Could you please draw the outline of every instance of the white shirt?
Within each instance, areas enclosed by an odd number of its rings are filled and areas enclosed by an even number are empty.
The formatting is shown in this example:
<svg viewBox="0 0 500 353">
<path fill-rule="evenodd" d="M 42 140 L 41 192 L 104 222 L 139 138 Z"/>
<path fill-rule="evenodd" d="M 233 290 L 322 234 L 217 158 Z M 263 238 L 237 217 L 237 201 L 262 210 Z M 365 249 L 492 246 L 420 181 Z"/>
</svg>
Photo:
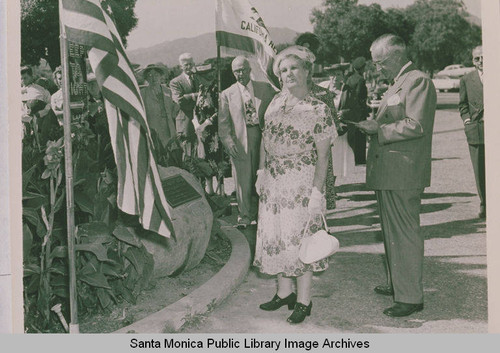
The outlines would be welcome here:
<svg viewBox="0 0 500 353">
<path fill-rule="evenodd" d="M 182 73 L 192 88 L 193 88 L 193 82 L 191 80 L 190 76 L 184 72 Z"/>
<path fill-rule="evenodd" d="M 483 76 L 484 72 L 479 70 L 477 70 L 479 75 L 479 77 L 481 81 L 482 84 L 483 82 Z"/>
<path fill-rule="evenodd" d="M 255 98 L 253 86 L 251 79 L 246 86 L 243 85 L 239 82 L 237 82 L 241 94 L 243 98 L 249 93 L 255 107 Z"/>
</svg>

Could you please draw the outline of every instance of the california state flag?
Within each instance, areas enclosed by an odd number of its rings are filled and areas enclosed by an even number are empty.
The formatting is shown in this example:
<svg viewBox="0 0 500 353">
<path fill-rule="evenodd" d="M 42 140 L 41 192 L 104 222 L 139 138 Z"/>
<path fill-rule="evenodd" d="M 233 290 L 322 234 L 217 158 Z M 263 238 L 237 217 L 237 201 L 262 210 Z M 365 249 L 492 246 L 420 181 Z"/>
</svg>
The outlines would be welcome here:
<svg viewBox="0 0 500 353">
<path fill-rule="evenodd" d="M 273 59 L 277 52 L 275 45 L 272 40 L 270 34 L 257 10 L 252 6 L 248 0 L 216 0 L 216 34 L 217 44 L 221 50 L 221 56 L 233 56 L 242 55 L 248 58 L 252 69 L 252 78 L 261 81 L 267 81 L 276 86 L 277 80 L 272 71 Z"/>
</svg>

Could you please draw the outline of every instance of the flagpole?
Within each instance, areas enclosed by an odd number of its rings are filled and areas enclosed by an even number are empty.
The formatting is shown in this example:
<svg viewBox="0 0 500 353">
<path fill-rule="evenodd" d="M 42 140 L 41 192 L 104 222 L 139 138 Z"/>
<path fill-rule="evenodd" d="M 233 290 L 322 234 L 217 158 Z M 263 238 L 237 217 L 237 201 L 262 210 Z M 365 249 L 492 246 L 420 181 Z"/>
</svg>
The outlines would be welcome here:
<svg viewBox="0 0 500 353">
<path fill-rule="evenodd" d="M 73 177 L 72 147 L 71 136 L 71 112 L 70 107 L 69 76 L 67 40 L 62 21 L 62 0 L 59 0 L 60 43 L 62 71 L 63 112 L 64 146 L 66 186 L 66 196 L 67 230 L 69 278 L 70 323 L 69 326 L 69 333 L 79 333 L 79 329 L 77 309 L 76 284 L 75 253 L 75 235 L 74 212 Z"/>
</svg>

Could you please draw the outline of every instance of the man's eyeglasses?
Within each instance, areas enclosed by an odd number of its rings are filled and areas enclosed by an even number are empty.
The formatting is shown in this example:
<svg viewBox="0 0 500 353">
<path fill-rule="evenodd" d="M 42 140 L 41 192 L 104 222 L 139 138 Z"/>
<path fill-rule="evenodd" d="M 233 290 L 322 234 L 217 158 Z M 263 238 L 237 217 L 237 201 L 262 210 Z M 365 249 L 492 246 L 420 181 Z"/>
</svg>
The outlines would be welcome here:
<svg viewBox="0 0 500 353">
<path fill-rule="evenodd" d="M 373 61 L 373 64 L 377 66 L 383 66 L 384 64 L 390 57 L 386 57 L 385 59 L 377 61 Z"/>
<path fill-rule="evenodd" d="M 476 61 L 482 61 L 483 60 L 483 56 L 476 56 L 478 57 L 474 57 L 473 60 L 474 61 L 478 62 Z"/>
</svg>

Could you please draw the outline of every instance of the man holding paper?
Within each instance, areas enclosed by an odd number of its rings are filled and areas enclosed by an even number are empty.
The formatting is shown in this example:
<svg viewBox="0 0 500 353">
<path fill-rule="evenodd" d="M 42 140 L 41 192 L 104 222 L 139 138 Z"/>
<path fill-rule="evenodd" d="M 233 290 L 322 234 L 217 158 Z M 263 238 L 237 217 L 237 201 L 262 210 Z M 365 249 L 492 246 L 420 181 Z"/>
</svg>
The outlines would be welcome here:
<svg viewBox="0 0 500 353">
<path fill-rule="evenodd" d="M 386 34 L 374 41 L 370 49 L 374 63 L 381 74 L 394 82 L 389 88 L 382 101 L 375 119 L 358 122 L 356 126 L 370 136 L 366 173 L 367 187 L 376 193 L 389 275 L 389 285 L 380 285 L 375 288 L 376 293 L 394 296 L 394 305 L 383 312 L 387 315 L 393 317 L 407 316 L 415 312 L 423 310 L 423 285 L 422 280 L 424 249 L 424 239 L 420 229 L 420 215 L 421 195 L 425 187 L 430 186 L 431 166 L 431 150 L 433 127 L 436 105 L 436 92 L 432 81 L 408 59 L 406 45 L 402 39 L 392 34 Z"/>
</svg>

